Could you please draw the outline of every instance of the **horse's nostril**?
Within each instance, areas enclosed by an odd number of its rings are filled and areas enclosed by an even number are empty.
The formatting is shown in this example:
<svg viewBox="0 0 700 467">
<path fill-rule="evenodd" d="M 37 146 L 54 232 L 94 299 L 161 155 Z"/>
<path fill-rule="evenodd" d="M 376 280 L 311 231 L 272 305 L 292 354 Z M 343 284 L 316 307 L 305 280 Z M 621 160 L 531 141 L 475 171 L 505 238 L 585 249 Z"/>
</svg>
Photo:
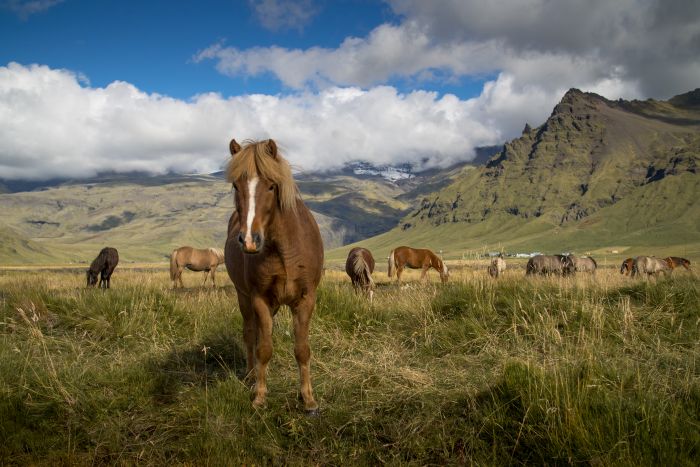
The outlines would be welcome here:
<svg viewBox="0 0 700 467">
<path fill-rule="evenodd" d="M 261 241 L 261 235 L 258 233 L 253 233 L 252 238 L 255 245 L 260 245 Z"/>
<path fill-rule="evenodd" d="M 238 237 L 238 242 L 242 245 L 244 242 L 245 237 L 243 233 L 244 232 L 239 232 Z"/>
</svg>

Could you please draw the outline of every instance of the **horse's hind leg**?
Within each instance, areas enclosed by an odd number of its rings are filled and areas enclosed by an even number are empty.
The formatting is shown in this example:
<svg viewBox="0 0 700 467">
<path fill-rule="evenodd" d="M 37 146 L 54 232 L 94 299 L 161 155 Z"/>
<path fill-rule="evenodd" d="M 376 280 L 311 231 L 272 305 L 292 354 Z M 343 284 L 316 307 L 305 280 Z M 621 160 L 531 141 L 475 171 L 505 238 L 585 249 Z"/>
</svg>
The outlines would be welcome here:
<svg viewBox="0 0 700 467">
<path fill-rule="evenodd" d="M 318 414 L 318 405 L 314 398 L 312 388 L 310 374 L 310 364 L 311 352 L 308 339 L 309 337 L 309 324 L 315 305 L 315 292 L 304 297 L 293 311 L 295 342 L 294 346 L 295 356 L 298 365 L 300 380 L 300 390 L 304 405 L 305 410 L 310 414 Z"/>
</svg>

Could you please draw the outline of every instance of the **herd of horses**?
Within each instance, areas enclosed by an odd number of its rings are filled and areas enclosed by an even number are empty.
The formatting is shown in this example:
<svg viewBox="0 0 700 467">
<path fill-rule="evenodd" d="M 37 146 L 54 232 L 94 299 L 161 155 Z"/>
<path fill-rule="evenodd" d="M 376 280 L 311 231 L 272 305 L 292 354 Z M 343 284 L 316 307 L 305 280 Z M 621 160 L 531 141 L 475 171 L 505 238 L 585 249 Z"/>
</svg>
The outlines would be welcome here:
<svg viewBox="0 0 700 467">
<path fill-rule="evenodd" d="M 204 285 L 209 274 L 214 285 L 216 268 L 223 262 L 234 285 L 243 321 L 243 338 L 246 350 L 246 379 L 253 379 L 253 406 L 258 407 L 265 405 L 267 393 L 266 371 L 272 355 L 273 317 L 284 304 L 291 309 L 294 332 L 294 353 L 299 370 L 301 398 L 306 412 L 312 415 L 318 414 L 319 407 L 313 395 L 310 372 L 309 326 L 316 302 L 317 289 L 323 273 L 324 253 L 319 227 L 301 198 L 288 163 L 279 152 L 276 143 L 271 139 L 264 141 L 246 141 L 242 147 L 235 139 L 228 145 L 231 156 L 225 172 L 234 194 L 234 208 L 229 220 L 224 250 L 183 247 L 174 250 L 170 257 L 170 275 L 174 288 L 183 286 L 181 275 L 184 269 L 205 272 Z M 400 282 L 404 268 L 420 269 L 422 280 L 431 268 L 438 272 L 443 283 L 447 282 L 450 274 L 446 265 L 433 251 L 402 246 L 391 251 L 388 257 L 388 276 Z M 597 266 L 593 258 L 564 255 L 539 255 L 529 259 L 525 274 L 551 274 L 568 275 L 580 271 L 594 272 Z M 372 278 L 375 262 L 371 252 L 364 248 L 353 248 L 348 255 L 345 268 L 355 290 L 365 292 L 372 301 L 375 284 Z M 87 271 L 88 286 L 94 286 L 100 273 L 100 287 L 109 288 L 111 275 L 118 262 L 117 250 L 108 247 L 103 249 Z M 672 257 L 662 261 L 652 257 L 639 257 L 624 263 L 621 272 L 629 271 L 634 275 L 681 266 L 689 268 L 689 260 Z M 493 259 L 488 268 L 488 274 L 496 278 L 505 272 L 507 262 L 501 257 Z"/>
</svg>

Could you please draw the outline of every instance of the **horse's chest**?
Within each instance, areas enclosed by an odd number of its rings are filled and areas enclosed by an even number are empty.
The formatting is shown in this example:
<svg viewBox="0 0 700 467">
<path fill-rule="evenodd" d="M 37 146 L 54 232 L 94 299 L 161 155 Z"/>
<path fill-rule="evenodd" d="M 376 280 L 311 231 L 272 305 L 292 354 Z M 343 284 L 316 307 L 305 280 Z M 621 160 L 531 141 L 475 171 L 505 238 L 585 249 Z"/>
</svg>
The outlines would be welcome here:
<svg viewBox="0 0 700 467">
<path fill-rule="evenodd" d="M 263 293 L 275 302 L 282 304 L 288 305 L 292 304 L 305 294 L 306 292 L 298 279 L 291 278 L 284 269 L 275 264 L 262 264 L 258 267 L 249 269 L 247 274 L 246 281 L 250 284 L 251 288 Z"/>
</svg>

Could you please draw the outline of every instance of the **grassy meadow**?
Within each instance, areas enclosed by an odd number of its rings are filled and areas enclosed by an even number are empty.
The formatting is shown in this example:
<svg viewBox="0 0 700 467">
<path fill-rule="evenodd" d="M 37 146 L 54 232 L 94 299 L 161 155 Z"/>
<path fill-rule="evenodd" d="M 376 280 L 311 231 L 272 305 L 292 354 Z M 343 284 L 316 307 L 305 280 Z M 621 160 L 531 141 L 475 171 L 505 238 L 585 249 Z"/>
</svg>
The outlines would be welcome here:
<svg viewBox="0 0 700 467">
<path fill-rule="evenodd" d="M 402 288 L 388 282 L 385 272 L 376 272 L 377 290 L 373 304 L 354 294 L 343 272 L 329 268 L 322 282 L 311 331 L 313 385 L 322 415 L 308 418 L 300 408 L 290 312 L 284 309 L 276 316 L 267 408 L 253 409 L 250 388 L 244 380 L 245 358 L 235 294 L 224 271 L 220 268 L 217 288 L 200 288 L 201 275 L 187 272 L 183 277 L 189 289 L 173 291 L 165 269 L 116 269 L 109 292 L 85 288 L 83 270 L 0 270 L 0 451 L 0 464 L 211 464 L 505 464 L 696 465 L 700 459 L 700 283 L 694 274 L 683 271 L 649 282 L 620 276 L 614 268 L 600 270 L 595 277 L 557 278 L 525 278 L 522 266 L 514 266 L 498 281 L 486 277 L 484 262 L 452 263 L 450 284 L 441 287 L 433 271 L 430 282 L 422 285 L 413 271 Z"/>
</svg>

